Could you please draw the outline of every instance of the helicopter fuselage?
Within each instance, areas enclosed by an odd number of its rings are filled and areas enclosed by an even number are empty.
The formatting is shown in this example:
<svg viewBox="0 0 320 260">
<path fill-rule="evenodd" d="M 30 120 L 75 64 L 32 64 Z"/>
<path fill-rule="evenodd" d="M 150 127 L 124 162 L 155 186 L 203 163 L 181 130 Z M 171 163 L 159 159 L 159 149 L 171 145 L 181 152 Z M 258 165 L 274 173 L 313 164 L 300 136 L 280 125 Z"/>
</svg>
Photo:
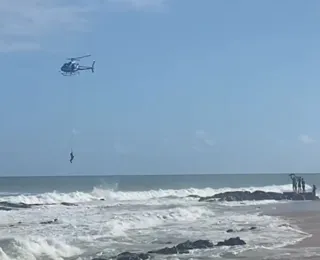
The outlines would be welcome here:
<svg viewBox="0 0 320 260">
<path fill-rule="evenodd" d="M 67 73 L 71 73 L 75 72 L 79 70 L 79 64 L 77 63 L 71 62 L 67 62 L 69 63 L 64 63 L 62 67 L 61 66 L 61 71 Z"/>
</svg>

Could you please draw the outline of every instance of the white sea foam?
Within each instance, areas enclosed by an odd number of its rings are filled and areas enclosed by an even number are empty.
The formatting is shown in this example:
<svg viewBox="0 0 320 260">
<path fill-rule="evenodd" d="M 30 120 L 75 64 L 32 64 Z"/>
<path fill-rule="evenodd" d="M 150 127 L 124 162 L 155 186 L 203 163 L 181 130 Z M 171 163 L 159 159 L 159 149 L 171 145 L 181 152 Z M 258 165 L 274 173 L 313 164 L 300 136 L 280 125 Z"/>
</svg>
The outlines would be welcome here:
<svg viewBox="0 0 320 260">
<path fill-rule="evenodd" d="M 204 189 L 155 190 L 136 192 L 129 192 L 109 190 L 94 188 L 91 193 L 80 192 L 66 193 L 45 193 L 37 195 L 2 196 L 2 200 L 17 203 L 42 204 L 64 202 L 82 202 L 78 207 L 67 207 L 60 205 L 47 205 L 14 211 L 0 211 L 0 259 L 9 260 L 60 260 L 70 257 L 86 260 L 95 253 L 102 251 L 109 256 L 124 251 L 133 250 L 146 251 L 163 247 L 159 241 L 167 242 L 171 241 L 175 244 L 188 240 L 209 239 L 215 242 L 227 239 L 233 236 L 239 236 L 247 242 L 246 246 L 232 249 L 223 247 L 205 251 L 201 250 L 192 252 L 195 258 L 214 255 L 219 256 L 231 251 L 235 254 L 239 254 L 244 250 L 259 248 L 274 248 L 295 242 L 307 235 L 294 228 L 286 226 L 280 226 L 286 222 L 279 218 L 261 215 L 256 211 L 252 214 L 237 211 L 241 203 L 229 203 L 224 205 L 232 206 L 226 210 L 223 203 L 201 203 L 196 199 L 185 197 L 189 195 L 209 196 L 217 193 L 234 190 L 259 190 L 280 192 L 290 190 L 291 185 L 270 186 L 233 189 L 229 188 L 217 189 L 208 188 Z M 58 218 L 58 224 L 40 225 L 41 221 L 52 220 Z M 272 201 L 247 202 L 246 205 L 258 205 L 264 203 L 272 203 Z M 244 228 L 242 232 L 229 233 L 225 231 L 230 228 L 236 230 Z M 253 231 L 247 231 L 252 226 L 258 227 Z M 161 255 L 154 259 L 167 259 Z M 106 199 L 101 202 L 100 198 Z"/>
<path fill-rule="evenodd" d="M 46 193 L 35 195 L 1 196 L 0 201 L 6 201 L 14 203 L 39 204 L 49 204 L 65 202 L 74 203 L 80 203 L 100 200 L 102 198 L 111 203 L 118 202 L 126 202 L 143 201 L 148 203 L 152 203 L 152 200 L 167 198 L 183 198 L 189 195 L 207 196 L 211 196 L 215 194 L 230 191 L 242 190 L 243 191 L 252 191 L 259 190 L 271 192 L 282 192 L 291 190 L 291 184 L 286 184 L 284 185 L 275 185 L 259 187 L 227 188 L 229 187 L 216 189 L 210 188 L 198 189 L 194 188 L 184 189 L 151 190 L 147 191 L 116 191 L 112 189 L 103 189 L 94 187 L 91 193 L 82 192 L 60 193 L 56 192 Z M 307 184 L 306 189 L 312 189 Z"/>
<path fill-rule="evenodd" d="M 38 194 L 39 195 L 29 195 L 7 196 L 1 196 L 0 201 L 6 201 L 14 203 L 38 204 L 51 204 L 65 202 L 73 203 L 80 202 L 88 202 L 93 200 L 97 200 L 97 199 L 93 194 L 89 193 L 82 192 L 60 193 L 59 193 L 55 191 L 54 192 Z"/>
<path fill-rule="evenodd" d="M 271 204 L 277 204 L 286 203 L 289 201 L 281 200 L 277 201 L 273 200 L 262 200 L 258 201 L 227 201 L 219 202 L 220 206 L 221 205 L 232 207 L 236 207 L 251 206 L 255 206 Z"/>
<path fill-rule="evenodd" d="M 31 260 L 41 259 L 41 257 L 46 257 L 49 259 L 62 260 L 68 257 L 76 255 L 80 255 L 83 251 L 76 247 L 68 245 L 67 243 L 61 240 L 49 239 L 44 239 L 46 238 L 27 236 L 29 237 L 12 237 L 2 238 L 1 242 L 2 241 L 6 241 L 6 247 L 0 247 L 0 259 L 7 260 Z"/>
</svg>

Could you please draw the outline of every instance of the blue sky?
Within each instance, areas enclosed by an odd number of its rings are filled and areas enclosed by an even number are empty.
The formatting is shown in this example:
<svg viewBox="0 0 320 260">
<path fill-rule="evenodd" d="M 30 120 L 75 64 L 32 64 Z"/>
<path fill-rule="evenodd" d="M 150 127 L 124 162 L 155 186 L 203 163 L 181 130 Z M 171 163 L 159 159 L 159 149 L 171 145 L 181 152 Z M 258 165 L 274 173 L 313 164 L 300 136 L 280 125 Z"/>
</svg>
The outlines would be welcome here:
<svg viewBox="0 0 320 260">
<path fill-rule="evenodd" d="M 293 172 L 319 172 L 320 101 L 320 57 L 319 53 L 320 39 L 320 2 L 315 0 L 306 1 L 288 0 L 279 1 L 145 0 L 56 1 L 50 0 L 6 0 L 0 2 L 0 55 L 1 59 L 0 132 L 0 175 L 108 174 L 258 173 Z M 91 65 L 92 59 L 96 60 L 95 74 L 86 71 L 75 77 L 63 77 L 58 70 L 67 57 L 84 55 L 88 53 L 93 56 L 82 60 L 82 65 Z M 76 154 L 73 165 L 68 162 L 71 146 Z"/>
</svg>

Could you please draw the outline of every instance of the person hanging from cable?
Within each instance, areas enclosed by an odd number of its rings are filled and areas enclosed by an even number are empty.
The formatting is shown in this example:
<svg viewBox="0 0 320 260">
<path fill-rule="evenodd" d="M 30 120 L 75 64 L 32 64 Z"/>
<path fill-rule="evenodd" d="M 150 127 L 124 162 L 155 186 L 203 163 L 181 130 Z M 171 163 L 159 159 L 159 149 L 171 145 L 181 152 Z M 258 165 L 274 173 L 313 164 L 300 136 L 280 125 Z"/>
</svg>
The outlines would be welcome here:
<svg viewBox="0 0 320 260">
<path fill-rule="evenodd" d="M 70 162 L 71 164 L 74 158 L 73 151 L 71 149 L 70 156 Z"/>
</svg>

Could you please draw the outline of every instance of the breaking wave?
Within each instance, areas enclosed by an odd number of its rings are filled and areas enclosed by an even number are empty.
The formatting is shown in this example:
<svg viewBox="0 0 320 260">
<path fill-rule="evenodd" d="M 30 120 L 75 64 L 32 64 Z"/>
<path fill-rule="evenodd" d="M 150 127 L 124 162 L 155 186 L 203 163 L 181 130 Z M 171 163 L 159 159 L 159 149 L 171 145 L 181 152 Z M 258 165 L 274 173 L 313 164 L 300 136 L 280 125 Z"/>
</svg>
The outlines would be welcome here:
<svg viewBox="0 0 320 260">
<path fill-rule="evenodd" d="M 81 203 L 95 201 L 103 199 L 111 203 L 125 201 L 146 201 L 156 199 L 169 198 L 173 199 L 186 197 L 190 195 L 207 196 L 211 196 L 215 194 L 230 191 L 242 190 L 243 191 L 251 191 L 260 190 L 268 192 L 280 192 L 291 191 L 291 184 L 286 184 L 282 185 L 274 185 L 259 187 L 227 188 L 229 187 L 215 189 L 211 188 L 197 189 L 198 188 L 180 189 L 165 189 L 142 191 L 119 191 L 111 189 L 106 189 L 95 187 L 93 188 L 92 192 L 85 192 L 77 191 L 69 193 L 60 193 L 55 191 L 53 192 L 45 193 L 34 195 L 24 195 L 24 194 L 13 196 L 0 196 L 0 202 L 17 203 L 15 204 L 22 203 L 32 205 L 55 204 L 59 204 L 63 202 L 72 203 Z M 306 190 L 311 189 L 312 186 L 306 185 Z"/>
<path fill-rule="evenodd" d="M 32 237 L 19 237 L 5 238 L 0 240 L 0 259 L 5 260 L 28 259 L 38 259 L 41 257 L 46 256 L 50 259 L 62 260 L 69 257 L 80 255 L 83 251 L 76 247 L 69 245 L 64 241 L 60 240 L 37 237 Z"/>
<path fill-rule="evenodd" d="M 309 236 L 295 227 L 287 225 L 287 221 L 278 217 L 262 215 L 259 208 L 240 210 L 232 206 L 240 206 L 238 202 L 230 202 L 228 210 L 222 204 L 200 203 L 189 195 L 208 196 L 227 191 L 252 191 L 259 190 L 273 192 L 291 191 L 291 184 L 252 187 L 232 188 L 228 187 L 215 189 L 211 188 L 165 189 L 138 191 L 124 191 L 98 187 L 94 187 L 91 192 L 76 191 L 68 193 L 51 192 L 38 194 L 25 194 L 0 196 L 0 206 L 28 208 L 32 205 L 60 204 L 63 202 L 84 204 L 78 207 L 64 208 L 59 206 L 36 208 L 24 211 L 1 212 L 0 253 L 0 260 L 12 260 L 16 259 L 29 260 L 41 259 L 46 260 L 89 260 L 98 253 L 114 254 L 113 250 L 125 251 L 131 249 L 131 244 L 135 247 L 143 246 L 145 250 L 157 248 L 159 244 L 169 242 L 178 243 L 183 239 L 200 238 L 209 238 L 214 243 L 230 237 L 228 229 L 236 230 L 234 235 L 239 236 L 247 243 L 246 247 L 229 249 L 223 248 L 216 248 L 214 252 L 218 256 L 223 256 L 232 252 L 236 254 L 244 250 L 251 250 L 257 248 L 266 248 L 270 249 L 296 242 Z M 208 258 L 212 257 L 212 252 L 199 252 L 194 255 L 203 258 L 208 253 Z M 266 203 L 272 203 L 272 201 L 249 201 L 250 206 Z M 54 224 L 42 225 L 42 221 L 51 220 L 56 218 L 58 222 Z M 102 199 L 107 203 L 94 203 Z M 248 231 L 252 226 L 257 228 L 253 231 Z M 110 207 L 111 204 L 121 205 L 118 207 Z"/>
</svg>

